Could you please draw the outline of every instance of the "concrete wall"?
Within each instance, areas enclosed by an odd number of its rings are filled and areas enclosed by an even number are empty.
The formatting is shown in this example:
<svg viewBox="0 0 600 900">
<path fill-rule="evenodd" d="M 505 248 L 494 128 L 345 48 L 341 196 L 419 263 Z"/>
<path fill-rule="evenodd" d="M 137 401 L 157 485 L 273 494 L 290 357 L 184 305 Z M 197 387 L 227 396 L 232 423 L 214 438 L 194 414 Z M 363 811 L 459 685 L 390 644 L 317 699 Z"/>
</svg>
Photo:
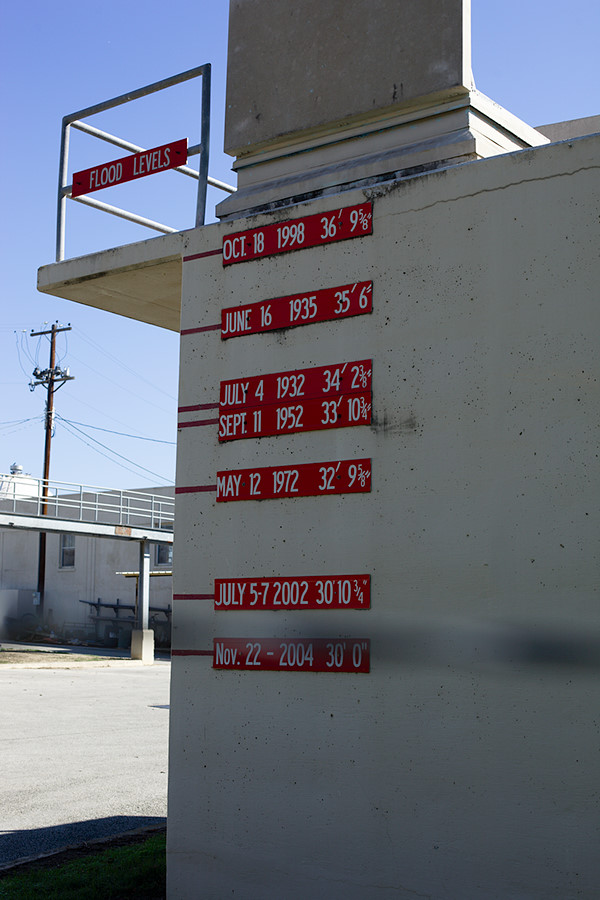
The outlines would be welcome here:
<svg viewBox="0 0 600 900">
<path fill-rule="evenodd" d="M 248 147 L 269 143 L 281 136 L 330 126 L 404 107 L 420 96 L 472 88 L 470 41 L 470 0 L 403 0 L 401 5 L 382 0 L 332 0 L 318 5 L 311 0 L 299 0 L 292 4 L 271 0 L 230 0 L 225 151 L 240 156 Z"/>
<path fill-rule="evenodd" d="M 0 587 L 7 589 L 37 589 L 37 552 L 38 542 L 37 535 L 26 533 L 18 534 L 12 530 L 0 529 Z"/>
<path fill-rule="evenodd" d="M 538 126 L 536 129 L 546 136 L 553 142 L 568 140 L 575 138 L 600 133 L 600 115 Z"/>
<path fill-rule="evenodd" d="M 175 593 L 211 594 L 215 577 L 370 572 L 373 608 L 354 612 L 213 612 L 211 599 L 176 600 L 172 680 L 169 812 L 169 897 L 174 898 L 345 898 L 568 898 L 596 896 L 600 875 L 597 850 L 599 613 L 598 590 L 598 196 L 600 138 L 593 137 L 489 159 L 408 180 L 386 189 L 346 193 L 259 218 L 206 227 L 191 234 L 188 253 L 201 256 L 184 263 L 182 329 L 204 328 L 219 322 L 221 308 L 366 279 L 373 279 L 374 310 L 367 316 L 221 342 L 218 330 L 182 335 L 180 406 L 216 402 L 220 380 L 372 357 L 374 425 L 218 444 L 216 426 L 181 429 L 178 452 L 178 486 L 215 485 L 217 470 L 363 457 L 372 458 L 372 491 L 368 494 L 216 504 L 213 492 L 178 494 Z M 316 636 L 371 638 L 371 674 L 215 671 L 211 666 L 212 637 Z M 224 234 L 365 201 L 373 201 L 373 236 L 223 268 L 219 254 Z"/>
</svg>

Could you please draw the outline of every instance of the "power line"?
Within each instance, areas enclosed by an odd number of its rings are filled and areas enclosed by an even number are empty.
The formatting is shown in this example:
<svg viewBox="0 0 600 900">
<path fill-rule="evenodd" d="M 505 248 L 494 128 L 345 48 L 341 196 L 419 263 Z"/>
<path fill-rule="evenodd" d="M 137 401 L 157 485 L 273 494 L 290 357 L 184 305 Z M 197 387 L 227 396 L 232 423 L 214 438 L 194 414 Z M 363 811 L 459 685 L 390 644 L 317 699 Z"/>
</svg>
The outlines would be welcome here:
<svg viewBox="0 0 600 900">
<path fill-rule="evenodd" d="M 68 333 L 64 333 L 65 345 L 65 350 L 62 356 L 59 352 L 58 346 L 56 352 L 57 358 L 57 362 L 59 366 L 63 359 L 67 356 L 68 352 Z"/>
<path fill-rule="evenodd" d="M 29 349 L 28 336 L 25 332 L 21 332 L 20 343 L 21 349 L 25 355 L 32 365 L 36 366 L 36 360 Z M 40 343 L 38 340 L 38 345 Z"/>
<path fill-rule="evenodd" d="M 3 431 L 3 437 L 7 437 L 31 426 L 28 424 L 22 424 L 24 425 L 15 426 L 10 430 Z"/>
<path fill-rule="evenodd" d="M 110 378 L 103 372 L 96 369 L 84 360 L 71 353 L 70 357 L 89 369 L 97 375 L 104 379 L 118 388 L 144 402 L 151 406 L 154 410 L 158 409 L 168 414 L 171 411 L 157 405 L 155 401 L 147 398 L 140 394 L 133 391 L 126 387 L 121 383 Z"/>
<path fill-rule="evenodd" d="M 138 472 L 130 467 L 120 463 L 107 453 L 104 453 L 86 440 L 79 434 L 71 429 L 66 423 L 62 422 L 62 424 L 70 435 L 78 440 L 90 449 L 97 453 L 104 458 L 110 461 L 112 464 L 132 473 L 137 477 L 142 477 L 147 481 L 151 481 L 144 475 L 142 475 Z"/>
<path fill-rule="evenodd" d="M 15 425 L 23 424 L 34 420 L 39 421 L 41 417 L 39 416 L 30 417 L 22 419 L 16 420 L 9 420 L 5 422 L 0 422 L 0 427 Z"/>
<path fill-rule="evenodd" d="M 124 427 L 128 427 L 129 423 L 126 423 L 116 418 L 105 411 L 70 394 L 69 399 L 70 403 L 74 403 L 79 405 L 83 405 L 88 411 L 92 411 L 98 414 L 105 419 L 108 419 L 121 425 Z"/>
<path fill-rule="evenodd" d="M 64 421 L 70 424 L 92 429 L 129 438 L 170 445 L 172 446 L 176 446 L 176 442 L 152 438 L 140 435 L 135 435 L 122 432 L 88 424 L 66 419 L 61 416 L 60 418 Z"/>
<path fill-rule="evenodd" d="M 137 468 L 149 473 L 150 474 L 169 485 L 172 485 L 172 480 L 167 479 L 160 475 L 149 470 L 130 460 L 88 435 L 86 435 L 74 426 L 71 425 L 60 417 L 56 418 L 60 418 L 60 422 L 71 435 L 79 440 L 87 446 L 114 464 L 140 477 L 145 477 L 148 481 L 147 476 L 140 476 L 139 472 L 119 462 L 108 455 L 110 453 L 127 461 Z M 93 442 L 106 449 L 108 453 L 103 453 L 87 441 L 93 441 Z M 88 440 L 83 439 L 88 437 Z"/>
<path fill-rule="evenodd" d="M 19 344 L 19 336 L 15 330 L 15 340 L 19 365 L 23 373 L 27 377 L 29 377 L 23 365 L 21 358 L 21 354 Z M 21 341 L 23 340 L 23 336 L 21 334 Z"/>
<path fill-rule="evenodd" d="M 116 356 L 108 351 L 90 337 L 85 333 L 78 329 L 78 334 L 93 347 L 101 353 L 122 367 L 124 370 L 143 381 L 146 386 L 150 386 L 155 390 L 163 394 L 172 400 L 176 400 L 177 398 L 157 385 L 149 381 L 147 378 L 128 366 L 120 359 Z"/>
<path fill-rule="evenodd" d="M 35 351 L 33 361 L 35 366 L 37 367 L 39 363 L 39 359 L 41 347 L 41 342 L 42 340 L 41 335 L 38 339 L 35 349 Z"/>
<path fill-rule="evenodd" d="M 148 473 L 154 477 L 170 485 L 172 481 L 135 462 L 127 457 L 118 453 L 111 448 L 89 435 L 86 434 L 74 425 L 66 420 L 62 416 L 58 415 L 56 417 L 63 425 L 73 436 L 78 436 L 73 433 L 72 429 L 110 453 L 118 457 L 136 468 Z M 129 468 L 126 466 L 121 466 L 124 468 Z M 93 450 L 94 448 L 89 445 Z M 106 455 L 101 453 L 102 456 Z M 83 443 L 87 443 L 85 440 Z"/>
<path fill-rule="evenodd" d="M 7 437 L 30 426 L 32 422 L 38 422 L 43 418 L 40 416 L 27 419 L 16 421 L 13 424 L 9 423 L 0 423 L 0 430 L 2 431 L 3 437 Z"/>
</svg>

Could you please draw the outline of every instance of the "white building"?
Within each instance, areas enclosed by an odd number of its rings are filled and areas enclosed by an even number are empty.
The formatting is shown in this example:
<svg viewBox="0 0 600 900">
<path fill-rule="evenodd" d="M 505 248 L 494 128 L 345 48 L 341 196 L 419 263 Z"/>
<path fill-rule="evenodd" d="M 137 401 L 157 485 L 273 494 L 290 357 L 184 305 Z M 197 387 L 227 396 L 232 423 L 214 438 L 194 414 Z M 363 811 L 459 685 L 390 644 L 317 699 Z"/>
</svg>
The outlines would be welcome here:
<svg viewBox="0 0 600 900">
<path fill-rule="evenodd" d="M 128 645 L 136 601 L 136 574 L 139 564 L 139 541 L 72 533 L 47 533 L 43 623 L 36 623 L 39 598 L 37 593 L 39 532 L 12 527 L 0 529 L 0 638 L 25 638 L 42 624 L 44 634 L 54 633 L 58 638 L 99 641 L 114 645 Z M 170 612 L 172 597 L 172 543 L 156 543 L 151 546 L 150 623 L 155 632 L 156 646 L 166 646 L 170 638 Z M 9 474 L 0 474 L 0 511 L 14 508 L 26 513 L 39 497 L 40 481 L 23 473 L 20 467 L 12 466 Z M 151 488 L 122 492 L 126 498 L 141 495 L 173 496 L 173 488 Z M 76 507 L 65 508 L 69 498 L 78 500 L 78 495 L 61 493 L 58 512 L 68 519 L 75 518 Z M 172 531 L 172 517 L 161 522 L 161 526 Z M 49 515 L 56 511 L 50 501 Z"/>
</svg>

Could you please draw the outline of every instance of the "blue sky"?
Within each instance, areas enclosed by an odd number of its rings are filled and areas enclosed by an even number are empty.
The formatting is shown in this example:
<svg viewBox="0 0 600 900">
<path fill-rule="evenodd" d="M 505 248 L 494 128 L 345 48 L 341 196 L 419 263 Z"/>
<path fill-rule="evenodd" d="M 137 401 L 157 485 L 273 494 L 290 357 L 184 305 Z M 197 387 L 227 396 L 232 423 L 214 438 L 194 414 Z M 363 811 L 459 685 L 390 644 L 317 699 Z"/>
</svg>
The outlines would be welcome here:
<svg viewBox="0 0 600 900">
<path fill-rule="evenodd" d="M 54 260 L 56 195 L 61 118 L 66 114 L 206 62 L 212 63 L 211 175 L 233 183 L 229 158 L 222 153 L 228 10 L 227 0 L 182 0 L 173 6 L 152 0 L 136 5 L 109 0 L 95 5 L 61 0 L 52 4 L 35 0 L 26 7 L 9 6 L 4 11 L 0 41 L 3 138 L 0 147 L 2 281 L 0 311 L 0 474 L 16 461 L 35 476 L 41 474 L 44 436 L 42 421 L 45 393 L 41 387 L 30 393 L 28 384 L 35 361 L 43 368 L 48 365 L 48 342 L 26 336 L 47 322 L 71 323 L 73 330 L 58 338 L 59 358 L 75 378 L 56 394 L 57 424 L 52 450 L 51 477 L 57 480 L 129 488 L 174 481 L 178 363 L 178 335 L 36 292 L 37 268 Z M 535 125 L 598 114 L 600 4 L 595 0 L 573 0 L 569 4 L 531 0 L 472 0 L 473 68 L 477 88 L 529 124 Z M 199 81 L 154 100 L 129 105 L 93 123 L 141 145 L 153 146 L 187 136 L 191 143 L 198 139 Z M 193 225 L 194 182 L 171 174 L 132 184 L 115 200 L 106 192 L 97 196 L 182 229 Z M 69 203 L 67 257 L 150 237 L 151 232 Z M 97 150 L 91 140 L 78 134 L 71 149 L 79 169 L 123 154 L 102 143 Z M 222 195 L 210 191 L 209 214 Z"/>
</svg>

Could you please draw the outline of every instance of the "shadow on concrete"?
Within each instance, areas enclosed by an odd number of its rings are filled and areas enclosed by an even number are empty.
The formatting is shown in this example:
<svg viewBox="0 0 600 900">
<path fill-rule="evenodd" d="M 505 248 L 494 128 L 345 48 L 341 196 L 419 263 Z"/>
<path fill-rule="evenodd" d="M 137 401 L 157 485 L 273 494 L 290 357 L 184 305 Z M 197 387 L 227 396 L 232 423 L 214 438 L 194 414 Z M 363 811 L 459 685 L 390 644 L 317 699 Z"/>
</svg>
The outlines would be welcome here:
<svg viewBox="0 0 600 900">
<path fill-rule="evenodd" d="M 130 816 L 114 816 L 83 821 L 49 827 L 0 833 L 0 868 L 34 857 L 57 852 L 67 849 L 80 846 L 85 843 L 114 837 L 140 829 L 160 828 L 166 826 L 166 817 Z"/>
</svg>

